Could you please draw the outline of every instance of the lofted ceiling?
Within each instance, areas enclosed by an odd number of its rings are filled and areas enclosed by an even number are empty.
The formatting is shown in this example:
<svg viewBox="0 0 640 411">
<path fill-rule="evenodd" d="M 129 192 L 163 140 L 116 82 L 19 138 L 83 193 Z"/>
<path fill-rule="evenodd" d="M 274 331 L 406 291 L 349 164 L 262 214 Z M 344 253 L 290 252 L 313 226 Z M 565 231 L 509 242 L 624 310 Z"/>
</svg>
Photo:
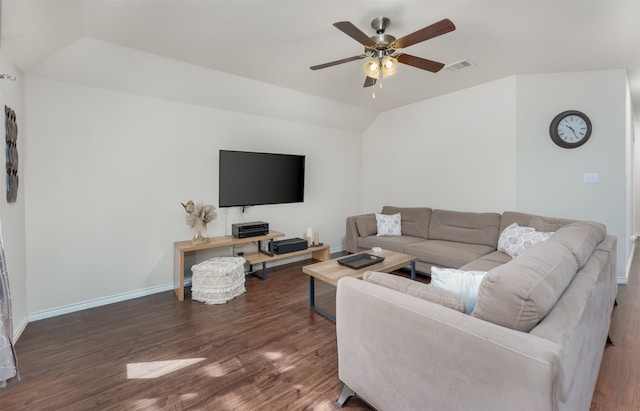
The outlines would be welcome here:
<svg viewBox="0 0 640 411">
<path fill-rule="evenodd" d="M 387 110 L 482 83 L 513 75 L 616 69 L 627 70 L 637 119 L 640 100 L 640 1 L 541 0 L 484 1 L 480 0 L 414 1 L 297 0 L 293 1 L 135 0 L 3 0 L 0 48 L 22 73 L 27 73 L 68 45 L 87 37 L 113 44 L 252 79 L 378 112 Z M 334 27 L 331 23 L 348 20 L 369 35 L 375 34 L 369 23 L 379 15 L 392 19 L 386 33 L 400 37 L 445 18 L 451 19 L 457 27 L 455 31 L 408 47 L 403 52 L 449 64 L 467 59 L 474 65 L 457 71 L 443 70 L 435 74 L 402 64 L 396 75 L 384 81 L 384 89 L 376 89 L 376 99 L 372 99 L 372 88 L 363 88 L 362 60 L 314 71 L 309 66 L 360 54 L 364 50 L 360 44 Z"/>
</svg>

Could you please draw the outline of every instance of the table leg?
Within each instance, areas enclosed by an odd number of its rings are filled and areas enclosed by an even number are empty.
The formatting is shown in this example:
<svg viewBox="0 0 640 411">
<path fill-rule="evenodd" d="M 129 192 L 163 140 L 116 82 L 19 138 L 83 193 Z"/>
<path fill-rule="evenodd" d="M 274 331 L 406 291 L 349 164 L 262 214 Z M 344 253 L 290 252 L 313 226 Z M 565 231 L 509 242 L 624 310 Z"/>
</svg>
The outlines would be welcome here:
<svg viewBox="0 0 640 411">
<path fill-rule="evenodd" d="M 262 281 L 266 280 L 267 270 L 266 262 L 262 262 L 262 270 L 260 275 L 257 274 L 257 271 L 253 270 L 253 266 L 251 263 L 249 266 L 249 270 L 247 274 L 245 275 L 252 275 L 262 280 Z"/>
<path fill-rule="evenodd" d="M 319 314 L 323 316 L 331 321 L 335 323 L 337 318 L 335 316 L 320 308 L 315 305 L 315 284 L 313 276 L 309 276 L 310 279 L 309 288 L 310 308 Z"/>
<path fill-rule="evenodd" d="M 179 301 L 183 301 L 185 292 L 184 291 L 184 252 L 174 247 L 174 291 L 178 300 Z"/>
<path fill-rule="evenodd" d="M 416 280 L 416 274 L 415 261 L 412 261 L 411 264 L 411 278 L 412 280 Z"/>
</svg>

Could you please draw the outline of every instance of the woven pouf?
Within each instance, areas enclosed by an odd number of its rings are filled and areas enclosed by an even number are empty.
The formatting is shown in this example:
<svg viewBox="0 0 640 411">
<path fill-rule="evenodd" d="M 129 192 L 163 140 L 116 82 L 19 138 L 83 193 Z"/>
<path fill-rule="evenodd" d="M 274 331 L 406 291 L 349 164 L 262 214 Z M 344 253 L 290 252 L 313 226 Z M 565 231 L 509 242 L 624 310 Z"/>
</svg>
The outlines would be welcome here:
<svg viewBox="0 0 640 411">
<path fill-rule="evenodd" d="M 217 257 L 192 266 L 192 299 L 209 304 L 222 304 L 245 292 L 245 280 L 244 267 L 245 259 L 241 257 Z"/>
</svg>

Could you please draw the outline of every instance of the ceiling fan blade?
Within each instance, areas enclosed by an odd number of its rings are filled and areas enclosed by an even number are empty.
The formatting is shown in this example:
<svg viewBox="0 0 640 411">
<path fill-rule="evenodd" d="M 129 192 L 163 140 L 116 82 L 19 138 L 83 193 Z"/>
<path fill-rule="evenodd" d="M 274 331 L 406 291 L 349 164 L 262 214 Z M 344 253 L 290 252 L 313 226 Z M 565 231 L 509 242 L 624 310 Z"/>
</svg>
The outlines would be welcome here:
<svg viewBox="0 0 640 411">
<path fill-rule="evenodd" d="M 366 57 L 365 53 L 360 55 L 354 56 L 326 63 L 313 66 L 310 67 L 311 70 L 315 70 L 322 69 L 333 66 L 345 63 L 352 61 L 359 60 L 364 58 Z"/>
<path fill-rule="evenodd" d="M 442 20 L 405 36 L 394 41 L 391 46 L 396 49 L 401 49 L 426 40 L 442 35 L 451 31 L 455 30 L 455 24 L 450 20 L 446 18 Z"/>
<path fill-rule="evenodd" d="M 445 65 L 445 64 L 438 62 L 406 54 L 401 54 L 396 57 L 399 62 L 408 65 L 435 73 L 441 70 Z"/>
<path fill-rule="evenodd" d="M 368 46 L 371 47 L 377 44 L 368 36 L 349 21 L 342 21 L 332 24 L 337 28 L 360 43 L 366 47 Z"/>
<path fill-rule="evenodd" d="M 370 87 L 375 85 L 377 80 L 374 78 L 373 78 L 366 76 L 365 79 L 363 87 Z"/>
</svg>

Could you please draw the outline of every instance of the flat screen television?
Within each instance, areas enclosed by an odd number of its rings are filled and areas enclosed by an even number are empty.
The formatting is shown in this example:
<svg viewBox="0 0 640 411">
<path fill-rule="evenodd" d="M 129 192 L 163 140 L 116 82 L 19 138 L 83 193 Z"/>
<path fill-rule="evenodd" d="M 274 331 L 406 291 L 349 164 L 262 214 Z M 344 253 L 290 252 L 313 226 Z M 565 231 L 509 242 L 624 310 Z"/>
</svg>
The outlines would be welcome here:
<svg viewBox="0 0 640 411">
<path fill-rule="evenodd" d="M 219 207 L 229 207 L 304 202 L 305 165 L 305 155 L 299 155 L 223 150 L 219 151 Z"/>
</svg>

